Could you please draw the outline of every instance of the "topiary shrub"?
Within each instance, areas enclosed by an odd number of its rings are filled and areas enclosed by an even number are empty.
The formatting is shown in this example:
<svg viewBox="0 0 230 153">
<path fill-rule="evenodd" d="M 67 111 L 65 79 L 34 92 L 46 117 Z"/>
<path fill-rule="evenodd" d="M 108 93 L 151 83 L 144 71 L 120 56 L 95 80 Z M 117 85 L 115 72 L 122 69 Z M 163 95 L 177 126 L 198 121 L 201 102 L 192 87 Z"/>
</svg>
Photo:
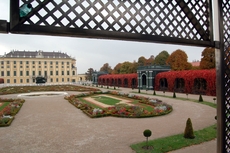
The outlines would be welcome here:
<svg viewBox="0 0 230 153">
<path fill-rule="evenodd" d="M 151 130 L 147 129 L 143 132 L 143 134 L 146 138 L 146 143 L 148 149 L 148 137 L 150 137 L 152 133 Z"/>
<path fill-rule="evenodd" d="M 201 94 L 199 97 L 199 102 L 203 102 L 203 99 Z"/>
<path fill-rule="evenodd" d="M 173 92 L 173 98 L 176 98 L 176 94 L 177 93 Z"/>
<path fill-rule="evenodd" d="M 186 127 L 184 133 L 184 138 L 190 139 L 194 139 L 196 137 L 194 135 L 192 123 L 190 118 L 188 118 L 186 123 Z"/>
<path fill-rule="evenodd" d="M 156 95 L 156 93 L 154 89 L 153 95 Z"/>
</svg>

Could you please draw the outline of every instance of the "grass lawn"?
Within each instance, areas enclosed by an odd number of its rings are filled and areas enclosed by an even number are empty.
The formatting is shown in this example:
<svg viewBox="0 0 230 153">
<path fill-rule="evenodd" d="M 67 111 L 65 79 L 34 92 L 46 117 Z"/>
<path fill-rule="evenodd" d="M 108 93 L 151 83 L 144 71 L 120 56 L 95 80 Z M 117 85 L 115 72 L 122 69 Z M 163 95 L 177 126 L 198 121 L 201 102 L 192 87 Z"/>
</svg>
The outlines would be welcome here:
<svg viewBox="0 0 230 153">
<path fill-rule="evenodd" d="M 139 103 L 139 100 L 135 100 L 137 101 L 133 101 L 132 104 L 134 104 L 143 108 L 150 112 L 152 112 L 154 109 L 154 107 L 150 105 L 142 104 L 144 103 Z"/>
<path fill-rule="evenodd" d="M 114 105 L 120 102 L 121 100 L 116 99 L 104 96 L 96 96 L 91 98 L 94 98 L 95 100 L 108 105 Z"/>
<path fill-rule="evenodd" d="M 150 153 L 148 152 L 155 153 L 163 153 L 179 149 L 189 146 L 198 144 L 215 139 L 217 135 L 216 125 L 212 125 L 212 126 L 202 129 L 203 130 L 194 131 L 195 139 L 185 139 L 182 134 L 175 135 L 163 138 L 156 139 L 154 140 L 150 140 L 148 144 L 150 145 L 148 146 L 152 146 L 155 148 L 152 150 L 145 150 L 141 148 L 146 145 L 146 142 L 145 141 L 140 143 L 131 145 L 131 148 L 137 152 L 138 153 Z M 215 108 L 218 106 L 215 104 L 210 102 L 202 101 L 204 102 L 199 102 L 198 100 L 183 98 L 178 97 L 176 98 L 171 97 L 173 96 L 156 95 L 155 96 L 171 98 L 176 99 L 184 100 L 189 102 L 194 102 L 210 106 L 211 107 Z M 146 94 L 144 93 L 143 93 L 141 94 Z"/>
<path fill-rule="evenodd" d="M 100 108 L 103 109 L 97 105 L 94 104 L 88 101 L 83 98 L 79 98 L 80 101 L 85 103 L 93 107 L 94 108 Z"/>
<path fill-rule="evenodd" d="M 1 102 L 3 103 L 0 107 L 0 111 L 4 109 L 10 102 Z"/>
<path fill-rule="evenodd" d="M 195 131 L 194 132 L 195 138 L 193 139 L 185 139 L 182 134 L 175 135 L 167 137 L 166 137 L 148 141 L 149 146 L 153 146 L 154 148 L 151 150 L 145 150 L 141 148 L 146 145 L 146 141 L 136 144 L 131 145 L 131 148 L 137 152 L 138 153 L 163 153 L 168 152 L 174 150 L 181 149 L 181 148 L 189 146 L 198 144 L 215 139 L 217 134 L 216 125 L 211 125 L 213 126 L 210 126 L 201 130 Z M 150 138 L 151 140 L 151 137 Z"/>
</svg>

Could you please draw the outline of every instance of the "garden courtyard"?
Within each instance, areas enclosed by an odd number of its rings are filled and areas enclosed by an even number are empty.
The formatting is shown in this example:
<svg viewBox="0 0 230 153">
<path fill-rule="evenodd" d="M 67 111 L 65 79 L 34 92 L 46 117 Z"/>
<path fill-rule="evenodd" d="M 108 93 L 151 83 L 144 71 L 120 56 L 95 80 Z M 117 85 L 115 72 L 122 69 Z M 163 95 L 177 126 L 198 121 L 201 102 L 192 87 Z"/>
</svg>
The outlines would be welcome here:
<svg viewBox="0 0 230 153">
<path fill-rule="evenodd" d="M 154 139 L 182 133 L 184 132 L 186 121 L 190 117 L 192 121 L 194 130 L 199 130 L 216 123 L 214 117 L 216 114 L 216 109 L 206 105 L 182 100 L 162 97 L 156 97 L 159 99 L 173 107 L 173 111 L 168 114 L 161 116 L 146 118 L 122 118 L 110 116 L 97 118 L 90 118 L 79 109 L 77 109 L 70 103 L 65 100 L 65 94 L 52 95 L 28 96 L 23 96 L 25 103 L 13 121 L 10 126 L 0 128 L 0 141 L 1 143 L 0 152 L 19 153 L 17 152 L 29 153 L 33 152 L 40 153 L 48 153 L 53 152 L 60 153 L 64 152 L 69 153 L 93 153 L 97 152 L 104 153 L 131 153 L 135 152 L 130 147 L 131 144 L 138 143 L 145 140 L 143 133 L 144 129 L 149 129 L 152 131 L 152 135 L 149 139 Z M 12 94 L 10 95 L 2 95 L 1 98 L 18 98 L 18 94 Z M 79 94 L 79 92 L 73 91 L 65 91 L 68 95 Z M 216 151 L 214 146 L 212 146 L 209 153 Z M 126 88 L 123 92 L 130 92 Z M 154 96 L 148 95 L 149 98 Z"/>
</svg>

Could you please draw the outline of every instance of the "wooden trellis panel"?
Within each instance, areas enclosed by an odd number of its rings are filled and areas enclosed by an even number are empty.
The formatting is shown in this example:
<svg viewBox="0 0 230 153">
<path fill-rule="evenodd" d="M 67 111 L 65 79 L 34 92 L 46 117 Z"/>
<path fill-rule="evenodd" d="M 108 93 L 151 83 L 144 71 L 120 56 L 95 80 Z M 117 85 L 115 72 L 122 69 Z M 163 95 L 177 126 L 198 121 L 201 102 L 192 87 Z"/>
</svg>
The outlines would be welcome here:
<svg viewBox="0 0 230 153">
<path fill-rule="evenodd" d="M 221 69 L 221 81 L 222 79 L 221 87 L 223 90 L 220 96 L 222 100 L 222 102 L 221 100 L 222 110 L 218 111 L 222 114 L 221 119 L 221 125 L 219 129 L 219 133 L 221 134 L 220 138 L 222 139 L 220 144 L 218 144 L 220 149 L 222 149 L 220 151 L 229 153 L 230 151 L 230 10 L 230 1 L 228 0 L 222 0 L 219 4 L 221 12 L 221 24 L 220 28 L 221 32 L 221 44 L 222 42 L 221 51 L 222 58 L 221 61 L 222 64 Z"/>
<path fill-rule="evenodd" d="M 86 37 L 116 39 L 155 42 L 160 42 L 195 45 L 202 46 L 214 46 L 212 39 L 211 12 L 211 5 L 210 0 L 166 0 L 162 1 L 156 0 L 94 0 L 21 0 L 17 4 L 16 0 L 11 0 L 11 28 L 10 32 L 17 33 L 39 34 L 50 35 L 54 35 L 73 36 Z M 24 18 L 19 18 L 17 8 L 27 3 L 31 3 L 34 9 Z"/>
</svg>

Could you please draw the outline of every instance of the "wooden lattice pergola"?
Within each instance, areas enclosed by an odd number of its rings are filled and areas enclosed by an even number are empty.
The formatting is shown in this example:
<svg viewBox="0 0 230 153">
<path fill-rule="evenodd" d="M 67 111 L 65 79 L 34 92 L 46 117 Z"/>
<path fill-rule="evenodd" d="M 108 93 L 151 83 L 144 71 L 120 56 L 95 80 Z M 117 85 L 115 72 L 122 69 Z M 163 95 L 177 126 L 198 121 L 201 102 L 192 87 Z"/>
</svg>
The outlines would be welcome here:
<svg viewBox="0 0 230 153">
<path fill-rule="evenodd" d="M 230 0 L 221 0 L 217 1 L 213 0 L 166 0 L 162 1 L 156 0 L 115 0 L 111 1 L 105 0 L 41 0 L 11 0 L 10 7 L 10 22 L 0 20 L 0 32 L 4 33 L 25 34 L 50 35 L 58 36 L 98 38 L 137 41 L 165 43 L 187 45 L 209 47 L 216 47 L 217 93 L 217 100 L 218 106 L 217 111 L 218 121 L 217 153 L 230 152 L 230 134 L 229 136 L 230 129 L 229 125 L 230 121 L 230 94 L 229 90 L 230 84 L 230 24 Z M 33 8 L 26 16 L 20 18 L 19 13 L 20 6 L 31 3 Z M 213 20 L 214 13 L 218 20 Z M 215 40 L 214 38 L 215 31 Z"/>
</svg>

